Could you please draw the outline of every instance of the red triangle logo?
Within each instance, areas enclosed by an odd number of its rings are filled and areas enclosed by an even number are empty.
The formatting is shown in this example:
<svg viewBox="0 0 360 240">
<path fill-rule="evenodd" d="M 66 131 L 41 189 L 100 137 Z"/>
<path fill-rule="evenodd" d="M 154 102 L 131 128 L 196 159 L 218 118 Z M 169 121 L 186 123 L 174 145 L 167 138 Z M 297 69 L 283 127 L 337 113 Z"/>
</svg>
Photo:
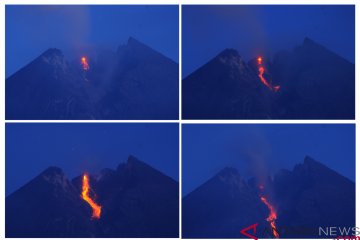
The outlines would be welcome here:
<svg viewBox="0 0 360 240">
<path fill-rule="evenodd" d="M 258 224 L 259 223 L 256 223 L 252 225 L 241 230 L 240 229 L 240 233 L 246 236 L 251 239 L 258 240 L 258 238 L 257 237 L 250 234 L 247 232 L 251 229 L 253 229 L 253 233 L 255 236 L 256 232 L 256 228 Z"/>
</svg>

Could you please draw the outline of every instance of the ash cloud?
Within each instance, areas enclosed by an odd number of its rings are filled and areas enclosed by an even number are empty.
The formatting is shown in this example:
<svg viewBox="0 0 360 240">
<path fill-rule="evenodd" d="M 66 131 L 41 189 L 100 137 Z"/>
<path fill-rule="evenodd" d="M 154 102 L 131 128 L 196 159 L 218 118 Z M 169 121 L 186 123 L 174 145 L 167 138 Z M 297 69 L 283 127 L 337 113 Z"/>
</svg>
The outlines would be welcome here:
<svg viewBox="0 0 360 240">
<path fill-rule="evenodd" d="M 254 127 L 249 127 L 247 130 L 239 132 L 232 140 L 231 149 L 232 152 L 235 153 L 237 164 L 236 164 L 239 169 L 241 175 L 247 178 L 251 177 L 255 177 L 259 182 L 264 183 L 268 177 L 272 175 L 274 168 L 270 165 L 276 165 L 276 162 L 271 163 L 273 154 L 273 148 L 270 140 L 264 131 L 258 128 Z"/>
</svg>

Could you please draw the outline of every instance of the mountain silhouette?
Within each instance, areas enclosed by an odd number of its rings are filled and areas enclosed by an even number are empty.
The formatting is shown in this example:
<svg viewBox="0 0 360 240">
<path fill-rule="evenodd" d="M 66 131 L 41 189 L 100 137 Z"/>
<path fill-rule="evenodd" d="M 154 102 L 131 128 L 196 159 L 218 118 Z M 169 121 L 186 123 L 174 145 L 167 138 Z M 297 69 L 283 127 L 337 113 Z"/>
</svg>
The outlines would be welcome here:
<svg viewBox="0 0 360 240">
<path fill-rule="evenodd" d="M 178 183 L 174 180 L 134 157 L 130 156 L 126 163 L 120 164 L 116 170 L 106 169 L 102 170 L 100 174 L 95 176 L 90 176 L 91 194 L 96 198 L 96 202 L 101 205 L 101 219 L 92 219 L 92 210 L 89 204 L 81 198 L 82 186 L 82 176 L 76 177 L 71 181 L 66 178 L 62 170 L 56 167 L 50 167 L 32 180 L 6 198 L 6 237 L 114 237 L 140 237 L 144 238 L 155 237 L 178 237 L 179 223 L 179 190 Z"/>
<path fill-rule="evenodd" d="M 281 238 L 325 238 L 319 235 L 319 227 L 333 226 L 338 227 L 355 227 L 355 183 L 320 163 L 307 156 L 303 163 L 296 165 L 292 171 L 282 170 L 273 177 L 261 182 L 253 177 L 246 181 L 235 168 L 225 168 L 209 180 L 184 197 L 182 203 L 182 234 L 184 238 L 244 238 L 240 230 L 257 223 L 257 238 L 272 238 L 269 224 L 266 220 L 269 214 L 269 210 L 259 197 L 265 195 L 276 210 L 277 215 L 276 224 Z M 266 186 L 264 190 L 259 189 L 259 185 Z M 307 229 L 307 232 L 302 231 L 298 229 Z"/>
<path fill-rule="evenodd" d="M 258 58 L 252 59 L 247 63 L 242 59 L 237 51 L 232 49 L 226 49 L 214 58 L 184 79 L 182 83 L 182 107 L 184 119 L 354 119 L 355 107 L 355 65 L 308 38 L 305 38 L 302 45 L 298 46 L 292 51 L 283 51 L 276 53 L 272 59 L 264 57 L 260 60 L 265 71 L 263 76 L 274 85 L 280 85 L 279 91 L 272 91 L 261 82 L 259 75 Z"/>
<path fill-rule="evenodd" d="M 135 39 L 130 37 L 126 45 L 121 45 L 116 52 L 101 50 L 94 57 L 88 57 L 89 69 L 84 70 L 81 65 L 80 59 L 69 62 L 65 58 L 61 51 L 53 48 L 46 51 L 37 58 L 11 76 L 6 81 L 6 119 L 13 120 L 37 120 L 47 119 L 52 120 L 73 119 L 77 120 L 102 119 L 125 119 L 129 120 L 144 119 L 178 119 L 178 64 Z"/>
</svg>

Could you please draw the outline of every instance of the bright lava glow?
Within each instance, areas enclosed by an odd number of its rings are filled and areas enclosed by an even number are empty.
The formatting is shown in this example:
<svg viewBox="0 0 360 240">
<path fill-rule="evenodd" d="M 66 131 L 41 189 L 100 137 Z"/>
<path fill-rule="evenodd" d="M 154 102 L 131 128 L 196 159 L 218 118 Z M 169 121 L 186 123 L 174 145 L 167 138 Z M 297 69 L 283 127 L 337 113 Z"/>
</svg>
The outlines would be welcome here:
<svg viewBox="0 0 360 240">
<path fill-rule="evenodd" d="M 87 174 L 84 174 L 83 176 L 82 189 L 82 199 L 88 203 L 91 207 L 93 211 L 92 216 L 92 218 L 96 219 L 100 219 L 101 211 L 101 206 L 96 203 L 90 196 L 89 194 L 90 190 L 89 178 Z"/>
<path fill-rule="evenodd" d="M 82 57 L 81 59 L 81 63 L 83 70 L 88 71 L 90 68 L 86 57 Z"/>
<path fill-rule="evenodd" d="M 257 59 L 258 67 L 259 74 L 258 75 L 262 83 L 266 86 L 272 91 L 277 92 L 280 90 L 280 85 L 273 86 L 267 81 L 263 75 L 265 71 L 265 69 L 263 65 L 262 64 L 262 59 L 263 61 L 262 57 L 258 57 Z"/>
<path fill-rule="evenodd" d="M 274 208 L 268 201 L 264 196 L 261 196 L 260 198 L 262 202 L 266 205 L 270 212 L 269 215 L 266 220 L 268 221 L 271 227 L 273 235 L 275 238 L 279 238 L 279 235 L 276 228 L 275 220 L 277 219 L 277 215 L 275 210 Z"/>
</svg>

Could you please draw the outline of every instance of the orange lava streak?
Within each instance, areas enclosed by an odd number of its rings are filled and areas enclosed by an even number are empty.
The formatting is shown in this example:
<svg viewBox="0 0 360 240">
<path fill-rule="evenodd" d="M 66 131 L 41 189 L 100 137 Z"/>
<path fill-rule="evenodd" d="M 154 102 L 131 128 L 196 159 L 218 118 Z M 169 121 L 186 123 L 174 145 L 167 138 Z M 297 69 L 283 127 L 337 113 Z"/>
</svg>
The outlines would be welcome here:
<svg viewBox="0 0 360 240">
<path fill-rule="evenodd" d="M 260 66 L 259 69 L 259 75 L 258 75 L 262 83 L 267 86 L 270 90 L 273 90 L 272 87 L 263 76 L 265 69 L 264 71 L 264 67 Z"/>
<path fill-rule="evenodd" d="M 89 65 L 87 61 L 87 58 L 86 57 L 82 57 L 81 60 L 81 64 L 83 68 L 83 70 L 87 71 L 87 69 L 88 71 L 90 67 L 89 66 Z"/>
<path fill-rule="evenodd" d="M 95 202 L 89 195 L 90 189 L 89 179 L 86 173 L 83 175 L 82 192 L 82 196 L 83 200 L 87 202 L 92 208 L 93 209 L 92 218 L 99 219 L 100 219 L 101 211 L 101 206 L 96 203 Z"/>
<path fill-rule="evenodd" d="M 258 66 L 259 73 L 258 75 L 262 83 L 266 86 L 272 91 L 277 92 L 280 90 L 280 86 L 279 85 L 275 86 L 273 86 L 265 79 L 263 75 L 265 71 L 264 67 L 262 65 L 262 57 L 258 57 L 257 60 L 257 64 L 258 62 L 259 68 Z"/>
<path fill-rule="evenodd" d="M 279 238 L 279 235 L 276 229 L 276 227 L 275 220 L 277 219 L 277 215 L 275 210 L 271 204 L 269 203 L 265 197 L 261 196 L 260 198 L 263 203 L 267 206 L 270 212 L 269 215 L 266 220 L 270 223 L 272 230 L 273 235 L 275 238 Z"/>
</svg>

